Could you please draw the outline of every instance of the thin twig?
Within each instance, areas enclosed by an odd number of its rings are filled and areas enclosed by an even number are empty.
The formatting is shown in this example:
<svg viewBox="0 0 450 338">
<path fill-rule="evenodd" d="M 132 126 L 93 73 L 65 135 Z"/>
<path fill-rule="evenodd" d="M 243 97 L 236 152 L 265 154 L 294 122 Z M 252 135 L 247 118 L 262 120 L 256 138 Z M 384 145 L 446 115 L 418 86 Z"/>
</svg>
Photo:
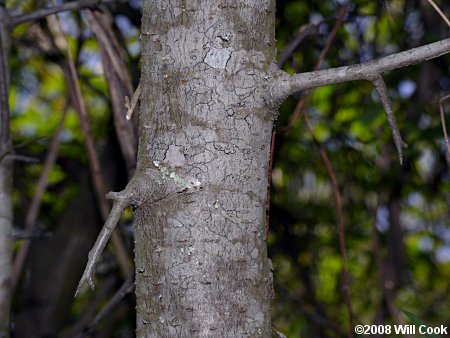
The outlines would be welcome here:
<svg viewBox="0 0 450 338">
<path fill-rule="evenodd" d="M 117 76 L 120 80 L 124 87 L 128 87 L 127 84 L 131 82 L 127 69 L 124 65 L 122 60 L 118 58 L 117 51 L 119 50 L 119 46 L 117 45 L 115 37 L 112 33 L 112 29 L 108 29 L 103 23 L 105 18 L 101 17 L 98 12 L 99 11 L 95 12 L 91 10 L 86 10 L 84 12 L 90 24 L 98 42 L 101 48 L 103 48 L 108 58 L 111 63 L 113 69 Z M 126 88 L 131 92 L 133 88 Z"/>
<path fill-rule="evenodd" d="M 320 23 L 316 25 L 312 24 L 308 24 L 301 26 L 297 35 L 289 45 L 284 48 L 279 52 L 280 56 L 278 62 L 277 62 L 280 69 L 286 61 L 293 53 L 304 39 L 310 35 L 317 34 L 319 29 Z"/>
<path fill-rule="evenodd" d="M 88 8 L 97 7 L 101 5 L 119 2 L 124 2 L 127 0 L 79 0 L 65 3 L 61 5 L 48 8 L 39 9 L 33 12 L 19 15 L 11 17 L 8 25 L 12 28 L 20 24 L 30 21 L 39 20 L 44 18 L 47 16 L 61 12 L 74 10 L 78 11 L 84 8 Z"/>
<path fill-rule="evenodd" d="M 9 154 L 5 156 L 8 158 L 7 159 L 12 161 L 19 162 L 27 163 L 32 164 L 39 163 L 39 159 L 38 159 L 34 157 L 18 154 Z"/>
<path fill-rule="evenodd" d="M 339 12 L 337 20 L 334 26 L 327 39 L 325 46 L 321 52 L 318 60 L 313 70 L 319 70 L 325 58 L 329 51 L 337 33 L 344 19 L 351 2 L 352 1 L 348 0 L 341 8 Z M 305 90 L 302 94 L 301 98 L 297 105 L 288 125 L 285 128 L 284 135 L 286 137 L 294 125 L 297 120 L 303 113 L 306 103 L 308 97 L 310 92 L 309 90 Z"/>
<path fill-rule="evenodd" d="M 443 97 L 439 100 L 440 114 L 442 127 L 445 139 L 445 140 L 447 146 L 447 150 L 450 157 L 450 145 L 446 127 L 445 116 L 443 105 L 443 101 L 444 101 L 450 98 L 450 94 Z"/>
<path fill-rule="evenodd" d="M 349 318 L 348 338 L 353 336 L 353 315 L 350 284 L 348 272 L 345 239 L 345 230 L 342 205 L 337 179 L 330 160 L 322 144 L 320 144 L 316 137 L 311 123 L 306 113 L 302 115 L 302 116 L 306 126 L 312 137 L 319 147 L 319 153 L 332 185 L 332 189 L 335 201 L 335 207 L 337 218 L 339 239 L 342 262 L 342 277 L 343 281 L 342 291 L 344 292 Z"/>
<path fill-rule="evenodd" d="M 430 4 L 435 10 L 442 18 L 449 27 L 450 27 L 450 22 L 449 20 L 441 10 L 434 2 L 433 0 L 427 0 Z"/>
<path fill-rule="evenodd" d="M 16 150 L 25 147 L 25 146 L 36 142 L 37 141 L 41 140 L 46 139 L 49 137 L 47 136 L 40 136 L 29 140 L 27 140 L 17 145 L 15 145 L 10 148 L 6 150 L 1 154 L 0 155 L 0 162 L 1 162 L 3 158 L 9 155 L 14 154 L 14 150 Z"/>
<path fill-rule="evenodd" d="M 379 95 L 386 114 L 387 119 L 389 128 L 391 130 L 396 148 L 398 153 L 400 165 L 402 165 L 403 161 L 403 151 L 402 149 L 407 147 L 407 145 L 402 139 L 394 113 L 391 101 L 389 95 L 387 87 L 381 75 L 376 75 L 372 80 L 372 82 L 377 91 Z"/>
<path fill-rule="evenodd" d="M 46 189 L 48 184 L 48 177 L 57 157 L 60 143 L 60 135 L 63 128 L 66 115 L 68 110 L 68 106 L 66 106 L 62 114 L 61 119 L 55 132 L 46 156 L 41 176 L 39 177 L 33 197 L 25 218 L 25 222 L 23 234 L 25 238 L 32 238 L 33 227 L 39 213 L 42 202 L 42 196 Z M 31 240 L 25 240 L 21 246 L 15 257 L 12 278 L 12 289 L 13 293 L 17 286 L 27 256 L 31 245 Z"/>
<path fill-rule="evenodd" d="M 124 282 L 120 288 L 106 304 L 97 314 L 93 320 L 89 325 L 85 331 L 83 336 L 88 336 L 93 333 L 94 330 L 98 323 L 111 313 L 111 312 L 120 302 L 127 295 L 134 290 L 134 275 L 130 275 Z"/>
</svg>

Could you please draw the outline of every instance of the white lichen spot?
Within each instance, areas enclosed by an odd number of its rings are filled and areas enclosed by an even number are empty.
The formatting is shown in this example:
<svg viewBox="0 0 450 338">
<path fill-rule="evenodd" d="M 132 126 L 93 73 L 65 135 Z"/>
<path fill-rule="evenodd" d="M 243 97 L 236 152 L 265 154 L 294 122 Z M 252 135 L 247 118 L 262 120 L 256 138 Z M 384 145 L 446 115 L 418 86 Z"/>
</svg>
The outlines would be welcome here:
<svg viewBox="0 0 450 338">
<path fill-rule="evenodd" d="M 197 190 L 201 184 L 200 180 L 188 178 L 183 178 L 178 175 L 173 171 L 169 170 L 169 168 L 165 166 L 164 166 L 158 161 L 153 161 L 153 165 L 159 169 L 161 173 L 169 178 L 175 182 L 178 186 L 184 190 L 185 189 L 195 189 Z"/>
<path fill-rule="evenodd" d="M 196 251 L 195 250 L 195 249 L 193 245 L 190 245 L 187 250 L 188 254 L 187 252 L 188 256 L 189 256 Z"/>
<path fill-rule="evenodd" d="M 218 200 L 214 200 L 216 201 L 213 203 L 214 208 L 217 209 L 219 208 L 219 205 Z"/>
<path fill-rule="evenodd" d="M 231 56 L 231 52 L 227 49 L 225 48 L 221 48 L 219 49 L 212 46 L 210 46 L 207 54 L 204 60 L 204 62 L 213 68 L 219 69 L 223 69 L 225 68 L 227 63 Z"/>
<path fill-rule="evenodd" d="M 159 322 L 162 324 L 166 323 L 165 322 L 165 320 L 161 317 L 159 317 Z"/>
</svg>

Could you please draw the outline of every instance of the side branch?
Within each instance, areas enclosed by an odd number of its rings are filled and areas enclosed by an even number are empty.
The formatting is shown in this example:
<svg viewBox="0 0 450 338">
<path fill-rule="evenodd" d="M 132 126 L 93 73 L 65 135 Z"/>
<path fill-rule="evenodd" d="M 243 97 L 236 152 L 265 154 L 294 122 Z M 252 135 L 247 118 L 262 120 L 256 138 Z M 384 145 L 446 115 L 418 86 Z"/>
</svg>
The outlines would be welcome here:
<svg viewBox="0 0 450 338">
<path fill-rule="evenodd" d="M 111 211 L 93 247 L 90 251 L 88 255 L 88 262 L 86 266 L 82 276 L 80 280 L 76 291 L 75 296 L 76 297 L 85 284 L 89 285 L 91 289 L 94 289 L 94 284 L 93 279 L 95 267 L 96 266 L 101 255 L 122 214 L 124 209 L 128 206 L 126 202 L 121 200 L 114 201 L 114 203 Z"/>
<path fill-rule="evenodd" d="M 374 76 L 391 70 L 426 61 L 440 56 L 450 52 L 450 38 L 391 55 L 375 60 L 353 65 L 310 72 L 291 75 L 285 73 L 275 81 L 272 91 L 272 95 L 275 100 L 279 101 L 296 92 L 307 89 L 350 81 L 357 80 L 370 80 Z"/>
<path fill-rule="evenodd" d="M 151 204 L 177 194 L 182 193 L 193 192 L 201 189 L 201 182 L 191 178 L 182 176 L 174 171 L 169 166 L 154 160 L 152 168 L 137 170 L 132 178 L 123 191 L 117 192 L 109 192 L 105 197 L 114 200 L 113 207 L 93 247 L 89 252 L 87 264 L 76 291 L 75 298 L 87 283 L 93 290 L 94 286 L 93 278 L 95 268 L 107 243 L 117 224 L 125 208 L 132 205 L 138 208 L 144 202 Z"/>
</svg>

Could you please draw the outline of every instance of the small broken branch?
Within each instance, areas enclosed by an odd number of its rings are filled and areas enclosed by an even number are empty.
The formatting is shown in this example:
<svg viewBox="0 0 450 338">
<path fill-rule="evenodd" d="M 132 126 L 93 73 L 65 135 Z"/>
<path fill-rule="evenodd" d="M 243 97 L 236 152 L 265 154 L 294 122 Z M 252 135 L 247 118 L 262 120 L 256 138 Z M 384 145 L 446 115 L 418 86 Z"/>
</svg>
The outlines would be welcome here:
<svg viewBox="0 0 450 338">
<path fill-rule="evenodd" d="M 403 151 L 402 149 L 407 147 L 407 145 L 402 139 L 394 113 L 392 105 L 386 85 L 381 75 L 376 74 L 371 81 L 376 89 L 379 95 L 385 111 L 388 123 L 389 129 L 391 130 L 399 158 L 400 166 L 403 162 Z"/>
<path fill-rule="evenodd" d="M 95 267 L 98 262 L 103 251 L 121 216 L 124 209 L 131 205 L 138 207 L 145 201 L 150 204 L 178 193 L 190 190 L 195 191 L 200 189 L 201 182 L 197 181 L 191 181 L 189 178 L 181 177 L 159 162 L 154 161 L 154 167 L 147 169 L 136 170 L 136 172 L 123 191 L 119 192 L 110 192 L 106 194 L 106 198 L 114 200 L 114 203 L 110 213 L 95 243 L 88 256 L 88 262 L 79 283 L 75 296 L 76 297 L 86 283 L 93 289 L 94 287 L 93 277 Z"/>
<path fill-rule="evenodd" d="M 94 289 L 94 284 L 93 280 L 94 270 L 97 263 L 107 243 L 117 224 L 120 219 L 124 209 L 128 206 L 125 200 L 116 200 L 114 203 L 110 213 L 93 247 L 90 251 L 88 257 L 88 262 L 81 278 L 75 294 L 75 298 L 86 283 L 89 285 L 91 289 Z M 112 198 L 111 193 L 108 193 L 106 197 L 108 198 Z"/>
<path fill-rule="evenodd" d="M 127 108 L 126 119 L 129 120 L 132 118 L 132 115 L 136 107 L 138 101 L 141 95 L 141 84 L 139 81 L 139 84 L 135 91 L 130 103 L 128 96 L 125 96 L 125 107 Z"/>
</svg>

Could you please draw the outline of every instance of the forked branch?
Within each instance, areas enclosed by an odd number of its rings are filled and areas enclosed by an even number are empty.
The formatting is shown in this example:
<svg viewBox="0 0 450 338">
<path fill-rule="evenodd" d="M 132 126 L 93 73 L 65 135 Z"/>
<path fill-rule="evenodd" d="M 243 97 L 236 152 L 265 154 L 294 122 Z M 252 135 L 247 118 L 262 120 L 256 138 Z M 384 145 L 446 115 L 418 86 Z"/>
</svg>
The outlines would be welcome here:
<svg viewBox="0 0 450 338">
<path fill-rule="evenodd" d="M 303 90 L 328 85 L 357 80 L 367 80 L 371 81 L 374 75 L 379 75 L 394 69 L 400 68 L 419 63 L 441 56 L 450 52 L 450 37 L 443 40 L 384 57 L 374 60 L 358 64 L 291 75 L 284 73 L 274 84 L 272 93 L 276 99 L 281 100 L 294 93 Z"/>
<path fill-rule="evenodd" d="M 274 102 L 280 102 L 288 96 L 296 92 L 322 86 L 357 80 L 367 80 L 372 82 L 380 96 L 387 118 L 389 127 L 392 133 L 401 165 L 403 160 L 403 153 L 402 149 L 407 146 L 401 138 L 386 85 L 381 75 L 383 73 L 395 69 L 400 68 L 419 63 L 441 56 L 450 52 L 450 38 L 433 43 L 363 63 L 347 66 L 291 75 L 283 72 L 274 82 L 271 93 Z"/>
</svg>

